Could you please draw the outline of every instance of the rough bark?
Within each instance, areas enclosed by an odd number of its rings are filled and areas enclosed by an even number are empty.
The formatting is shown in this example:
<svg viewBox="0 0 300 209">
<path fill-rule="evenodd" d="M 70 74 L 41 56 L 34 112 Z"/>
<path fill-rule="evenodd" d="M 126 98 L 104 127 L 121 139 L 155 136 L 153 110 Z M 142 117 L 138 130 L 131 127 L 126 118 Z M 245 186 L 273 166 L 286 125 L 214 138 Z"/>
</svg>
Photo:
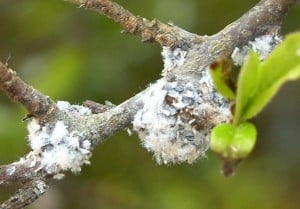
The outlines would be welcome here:
<svg viewBox="0 0 300 209">
<path fill-rule="evenodd" d="M 65 0 L 78 5 L 82 8 L 94 10 L 111 18 L 116 22 L 120 24 L 126 32 L 138 36 L 145 42 L 156 42 L 166 49 L 171 50 L 179 49 L 184 52 L 185 62 L 179 66 L 174 66 L 170 69 L 164 69 L 164 76 L 168 81 L 177 80 L 188 80 L 191 78 L 196 79 L 201 77 L 201 73 L 211 63 L 217 58 L 222 55 L 229 56 L 235 47 L 241 46 L 258 36 L 265 34 L 274 33 L 279 30 L 282 21 L 288 10 L 297 0 L 263 0 L 238 19 L 213 36 L 201 36 L 191 33 L 173 25 L 161 23 L 159 20 L 149 20 L 134 15 L 113 1 L 105 0 Z M 91 149 L 117 132 L 131 126 L 134 116 L 144 105 L 143 97 L 148 92 L 148 88 L 119 105 L 115 106 L 98 106 L 90 102 L 84 104 L 91 109 L 93 114 L 88 115 L 72 114 L 66 110 L 59 108 L 56 103 L 47 96 L 41 93 L 20 79 L 12 69 L 6 65 L 0 62 L 0 88 L 11 100 L 20 103 L 27 109 L 29 119 L 33 118 L 41 124 L 47 124 L 51 128 L 55 127 L 56 121 L 63 121 L 71 132 L 75 130 L 82 133 L 79 138 L 87 139 L 91 144 Z M 62 170 L 57 173 L 49 173 L 42 165 L 42 159 L 35 153 L 31 152 L 20 160 L 10 164 L 0 166 L 0 185 L 5 185 L 17 182 L 20 183 L 20 189 L 9 199 L 0 206 L 1 209 L 15 208 L 13 209 L 21 208 L 33 202 L 46 191 L 47 185 L 47 181 L 51 178 L 57 176 Z"/>
</svg>

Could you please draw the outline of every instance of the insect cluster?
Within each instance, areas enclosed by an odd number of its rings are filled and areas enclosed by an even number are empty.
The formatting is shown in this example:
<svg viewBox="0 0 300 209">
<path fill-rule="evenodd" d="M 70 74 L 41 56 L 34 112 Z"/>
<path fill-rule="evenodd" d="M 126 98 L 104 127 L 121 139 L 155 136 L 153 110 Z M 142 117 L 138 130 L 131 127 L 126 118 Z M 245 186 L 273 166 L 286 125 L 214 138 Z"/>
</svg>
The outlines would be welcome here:
<svg viewBox="0 0 300 209">
<path fill-rule="evenodd" d="M 85 139 L 81 133 L 77 131 L 69 131 L 67 125 L 62 121 L 58 120 L 53 124 L 47 123 L 41 125 L 36 119 L 32 119 L 28 125 L 29 136 L 28 137 L 30 145 L 33 151 L 31 152 L 40 163 L 40 169 L 44 169 L 49 174 L 54 175 L 55 178 L 59 178 L 63 177 L 62 171 L 69 170 L 76 173 L 81 171 L 81 166 L 85 164 L 90 164 L 89 159 L 91 155 L 90 148 L 91 150 L 91 145 L 90 141 Z M 71 105 L 66 102 L 58 102 L 57 104 L 58 108 L 67 114 L 92 115 L 91 111 L 85 107 L 77 105 Z"/>
<path fill-rule="evenodd" d="M 191 163 L 195 161 L 198 157 L 203 156 L 209 147 L 209 135 L 212 128 L 215 124 L 228 121 L 231 117 L 229 103 L 215 90 L 208 70 L 202 72 L 201 80 L 177 81 L 167 81 L 164 77 L 156 83 L 150 86 L 148 91 L 143 99 L 144 103 L 144 107 L 136 114 L 133 122 L 134 130 L 137 131 L 144 147 L 148 150 L 154 153 L 154 157 L 159 164 L 179 163 L 186 162 Z"/>
</svg>

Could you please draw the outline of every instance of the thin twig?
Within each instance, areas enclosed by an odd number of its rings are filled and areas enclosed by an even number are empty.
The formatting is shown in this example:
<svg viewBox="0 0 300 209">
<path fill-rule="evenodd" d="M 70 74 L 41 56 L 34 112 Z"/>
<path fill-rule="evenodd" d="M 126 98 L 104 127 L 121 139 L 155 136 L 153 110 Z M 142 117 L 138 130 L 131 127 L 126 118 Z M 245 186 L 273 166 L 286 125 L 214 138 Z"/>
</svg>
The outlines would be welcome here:
<svg viewBox="0 0 300 209">
<path fill-rule="evenodd" d="M 276 34 L 279 32 L 281 25 L 283 19 L 287 13 L 290 7 L 296 3 L 296 0 L 262 0 L 255 6 L 238 19 L 232 23 L 216 34 L 210 37 L 208 43 L 208 52 L 211 56 L 212 59 L 215 59 L 221 55 L 230 55 L 235 47 L 239 47 L 247 44 L 248 41 L 252 40 L 256 37 L 266 34 Z"/>
<path fill-rule="evenodd" d="M 8 97 L 13 101 L 17 102 L 21 104 L 28 110 L 29 114 L 36 116 L 40 116 L 48 114 L 55 109 L 55 103 L 48 97 L 36 90 L 32 87 L 23 81 L 17 76 L 15 71 L 14 71 L 6 65 L 0 62 L 0 89 L 7 94 Z"/>
<path fill-rule="evenodd" d="M 105 105 L 101 104 L 98 103 L 90 100 L 87 100 L 83 102 L 83 105 L 89 108 L 90 110 L 91 108 L 92 113 L 95 114 L 102 113 L 107 111 L 112 108 L 116 106 L 109 102 L 105 102 L 107 103 Z"/>
<path fill-rule="evenodd" d="M 173 49 L 176 47 L 183 49 L 184 45 L 186 52 L 185 63 L 180 67 L 175 67 L 174 72 L 186 71 L 185 72 L 201 71 L 220 55 L 229 55 L 234 48 L 242 45 L 260 35 L 268 33 L 277 30 L 289 7 L 294 4 L 297 0 L 263 0 L 239 19 L 228 26 L 217 34 L 210 37 L 202 37 L 188 32 L 175 26 L 164 24 L 156 20 L 150 21 L 140 17 L 137 17 L 116 3 L 108 0 L 65 0 L 77 4 L 81 7 L 94 10 L 104 14 L 120 24 L 127 32 L 141 37 L 143 41 L 156 42 L 163 46 L 167 46 Z M 91 141 L 92 148 L 118 131 L 130 126 L 134 116 L 139 109 L 143 106 L 143 97 L 147 89 L 117 106 L 100 111 L 96 106 L 91 107 L 96 114 L 83 117 L 74 115 L 70 115 L 58 109 L 56 103 L 21 80 L 12 69 L 0 62 L 0 89 L 5 92 L 11 100 L 18 102 L 23 105 L 34 118 L 41 119 L 46 123 L 53 123 L 58 120 L 65 122 L 70 132 L 80 130 L 85 134 L 81 136 Z M 50 178 L 40 165 L 39 159 L 29 153 L 25 158 L 17 162 L 6 165 L 0 166 L 0 185 L 10 184 L 14 182 L 21 182 L 23 185 L 14 196 L 0 206 L 0 209 L 17 208 L 21 208 L 30 203 L 43 194 L 47 185 L 47 179 Z"/>
<path fill-rule="evenodd" d="M 150 21 L 145 18 L 140 17 L 133 14 L 115 2 L 108 0 L 64 0 L 76 4 L 80 6 L 80 8 L 84 8 L 93 10 L 105 15 L 121 25 L 123 29 L 127 32 L 131 34 L 140 36 L 143 42 L 156 42 L 163 46 L 167 46 L 173 48 L 181 45 L 186 41 L 184 36 L 187 32 L 178 27 L 174 26 L 170 24 L 165 24 L 155 19 Z M 194 39 L 203 39 L 199 36 L 195 35 Z"/>
</svg>

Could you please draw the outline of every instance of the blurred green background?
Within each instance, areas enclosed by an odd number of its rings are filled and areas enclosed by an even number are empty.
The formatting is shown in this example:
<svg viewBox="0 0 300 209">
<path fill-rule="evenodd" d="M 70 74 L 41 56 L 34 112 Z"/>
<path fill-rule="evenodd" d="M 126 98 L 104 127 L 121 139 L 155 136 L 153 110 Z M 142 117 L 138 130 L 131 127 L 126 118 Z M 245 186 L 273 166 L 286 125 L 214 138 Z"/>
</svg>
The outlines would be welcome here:
<svg viewBox="0 0 300 209">
<path fill-rule="evenodd" d="M 61 181 L 51 183 L 51 189 L 40 199 L 28 208 L 33 209 L 136 209 L 140 208 L 153 209 L 299 209 L 300 187 L 300 151 L 300 82 L 295 82 L 286 85 L 264 111 L 255 120 L 258 130 L 258 143 L 253 153 L 240 166 L 235 176 L 226 178 L 220 174 L 218 157 L 209 152 L 207 158 L 199 160 L 192 165 L 158 166 L 147 151 L 140 147 L 137 135 L 129 137 L 125 131 L 117 134 L 95 149 L 92 159 L 92 165 L 84 168 L 82 173 L 77 176 L 69 175 Z M 76 6 L 61 0 L 42 1 L 38 0 L 0 0 L 0 60 L 4 63 L 7 59 L 9 64 L 23 79 L 44 93 L 56 100 L 66 100 L 79 104 L 87 98 L 102 103 L 107 100 L 117 104 L 139 92 L 150 82 L 158 78 L 162 65 L 159 45 L 141 43 L 139 38 L 121 33 L 121 28 L 105 17 L 91 11 L 80 9 Z M 254 5 L 258 1 L 220 0 L 146 0 L 142 1 L 118 0 L 118 2 L 136 14 L 150 19 L 155 18 L 165 22 L 169 21 L 192 32 L 200 34 L 213 34 L 227 25 Z M 13 162 L 29 151 L 26 140 L 26 124 L 21 121 L 26 112 L 20 105 L 13 103 L 0 92 L 0 164 Z M 300 8 L 298 3 L 284 20 L 283 34 L 299 29 Z M 0 202 L 7 198 L 14 188 L 0 187 Z"/>
</svg>

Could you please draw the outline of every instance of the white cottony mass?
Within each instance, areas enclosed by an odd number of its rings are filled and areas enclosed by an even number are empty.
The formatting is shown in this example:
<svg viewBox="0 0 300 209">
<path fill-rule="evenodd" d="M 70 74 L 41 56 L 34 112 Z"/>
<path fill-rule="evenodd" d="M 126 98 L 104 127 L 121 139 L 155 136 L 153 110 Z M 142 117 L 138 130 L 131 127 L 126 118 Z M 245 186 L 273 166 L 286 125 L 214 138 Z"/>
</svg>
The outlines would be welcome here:
<svg viewBox="0 0 300 209">
<path fill-rule="evenodd" d="M 202 78 L 199 80 L 195 80 L 184 82 L 175 81 L 171 82 L 167 81 L 163 78 L 149 87 L 147 94 L 143 97 L 144 107 L 138 111 L 134 118 L 133 125 L 134 130 L 137 131 L 144 147 L 149 151 L 153 152 L 156 160 L 159 164 L 179 163 L 186 162 L 191 163 L 195 161 L 198 157 L 203 156 L 209 147 L 209 137 L 212 127 L 216 124 L 223 122 L 227 122 L 231 119 L 230 107 L 229 103 L 214 89 L 211 78 L 207 70 L 202 72 Z"/>
<path fill-rule="evenodd" d="M 256 38 L 252 41 L 249 42 L 248 45 L 239 48 L 235 48 L 231 56 L 232 60 L 235 65 L 242 66 L 244 63 L 246 59 L 248 53 L 250 49 L 251 49 L 259 55 L 261 61 L 265 60 L 274 48 L 280 43 L 281 43 L 282 39 L 281 37 L 273 35 L 264 35 Z"/>
<path fill-rule="evenodd" d="M 60 172 L 69 170 L 72 172 L 76 173 L 81 171 L 81 166 L 85 164 L 90 164 L 89 159 L 91 155 L 90 148 L 91 150 L 91 143 L 82 136 L 82 134 L 77 131 L 69 131 L 67 125 L 65 125 L 63 121 L 58 121 L 54 124 L 47 124 L 40 125 L 36 119 L 32 119 L 28 125 L 29 136 L 28 136 L 30 145 L 32 149 L 32 154 L 36 156 L 36 158 L 41 162 L 40 169 L 44 169 L 48 174 L 52 174 L 55 177 L 60 178 L 63 176 Z M 87 115 L 91 114 L 90 110 L 85 107 L 77 105 L 71 105 L 66 102 L 58 102 L 58 107 L 62 110 L 83 115 Z"/>
</svg>

